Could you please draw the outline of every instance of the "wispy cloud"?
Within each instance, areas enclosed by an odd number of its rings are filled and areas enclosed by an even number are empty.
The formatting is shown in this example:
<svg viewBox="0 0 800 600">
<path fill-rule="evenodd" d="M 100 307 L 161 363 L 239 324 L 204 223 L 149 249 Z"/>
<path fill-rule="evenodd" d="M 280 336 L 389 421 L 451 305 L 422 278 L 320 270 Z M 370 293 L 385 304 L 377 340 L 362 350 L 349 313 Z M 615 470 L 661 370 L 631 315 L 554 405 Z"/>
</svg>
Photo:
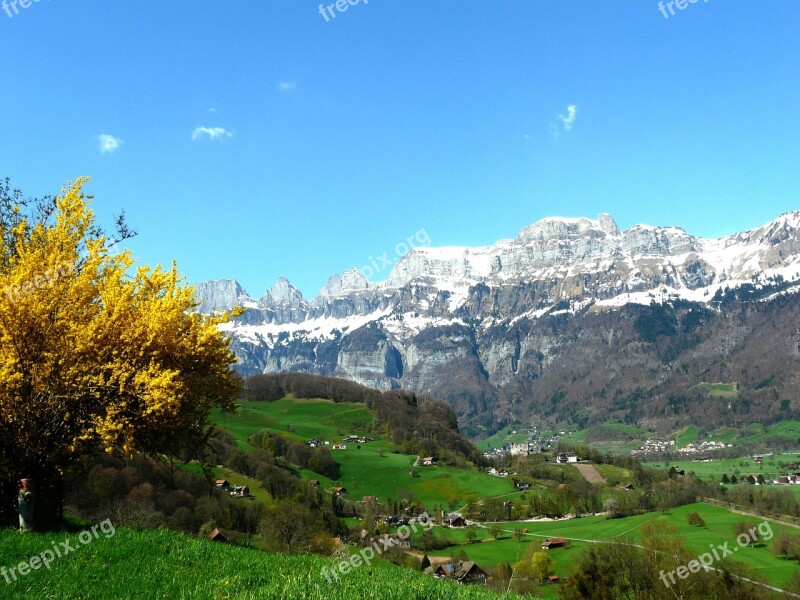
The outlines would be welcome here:
<svg viewBox="0 0 800 600">
<path fill-rule="evenodd" d="M 278 91 L 285 92 L 290 92 L 296 90 L 296 83 L 292 82 L 285 81 L 283 82 L 279 82 L 276 87 Z"/>
<path fill-rule="evenodd" d="M 200 126 L 195 128 L 192 134 L 192 140 L 197 140 L 206 137 L 212 140 L 219 140 L 233 137 L 233 132 L 227 130 L 221 127 L 210 127 Z"/>
<path fill-rule="evenodd" d="M 548 132 L 554 140 L 559 139 L 562 129 L 567 132 L 571 131 L 572 127 L 576 120 L 578 111 L 578 107 L 574 103 L 567 106 L 566 115 L 560 113 L 557 117 L 561 124 L 561 127 L 556 123 L 551 123 L 548 127 Z"/>
<path fill-rule="evenodd" d="M 112 135 L 108 134 L 103 134 L 96 136 L 99 143 L 99 149 L 101 153 L 110 153 L 115 151 L 123 144 L 123 140 L 117 138 Z"/>
<path fill-rule="evenodd" d="M 565 130 L 570 131 L 576 119 L 578 108 L 576 105 L 572 104 L 567 107 L 567 115 L 560 114 L 558 118 L 559 118 L 563 125 Z"/>
</svg>

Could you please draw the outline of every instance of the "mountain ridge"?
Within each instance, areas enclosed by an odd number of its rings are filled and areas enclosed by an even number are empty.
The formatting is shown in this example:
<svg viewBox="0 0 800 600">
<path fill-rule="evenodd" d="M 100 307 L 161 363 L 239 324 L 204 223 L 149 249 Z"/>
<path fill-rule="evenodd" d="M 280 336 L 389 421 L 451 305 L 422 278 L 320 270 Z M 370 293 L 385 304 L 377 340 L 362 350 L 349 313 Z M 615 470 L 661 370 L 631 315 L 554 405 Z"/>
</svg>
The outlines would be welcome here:
<svg viewBox="0 0 800 600">
<path fill-rule="evenodd" d="M 679 325 L 689 305 L 723 321 L 734 308 L 721 309 L 720 299 L 740 288 L 773 289 L 777 295 L 792 295 L 800 278 L 800 211 L 793 211 L 749 231 L 711 239 L 693 236 L 681 228 L 637 225 L 620 232 L 612 216 L 602 212 L 597 219 L 548 217 L 522 229 L 516 237 L 481 247 L 416 248 L 400 258 L 385 281 L 373 283 L 353 268 L 330 278 L 318 295 L 309 301 L 283 277 L 257 301 L 232 279 L 198 285 L 199 310 L 228 309 L 238 304 L 249 310 L 223 328 L 231 333 L 242 374 L 296 371 L 339 376 L 382 389 L 401 387 L 446 398 L 456 406 L 462 421 L 501 423 L 508 418 L 502 400 L 514 388 L 520 389 L 510 403 L 552 386 L 542 384 L 558 367 L 569 344 L 557 330 L 543 345 L 542 333 L 561 320 L 566 331 L 578 323 L 606 326 L 605 338 L 631 336 L 630 343 L 641 343 L 643 332 L 612 321 L 627 315 L 636 321 L 653 305 L 671 307 Z M 646 393 L 658 394 L 657 378 Z M 460 381 L 451 381 L 453 372 L 460 374 Z"/>
</svg>

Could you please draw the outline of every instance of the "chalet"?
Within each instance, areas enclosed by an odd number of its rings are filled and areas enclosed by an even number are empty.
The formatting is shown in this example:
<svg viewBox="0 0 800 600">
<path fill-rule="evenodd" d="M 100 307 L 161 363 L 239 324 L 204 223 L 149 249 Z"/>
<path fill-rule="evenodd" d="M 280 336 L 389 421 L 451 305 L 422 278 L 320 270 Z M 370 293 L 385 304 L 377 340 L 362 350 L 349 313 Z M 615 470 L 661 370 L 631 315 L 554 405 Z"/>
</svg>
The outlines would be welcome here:
<svg viewBox="0 0 800 600">
<path fill-rule="evenodd" d="M 219 479 L 215 481 L 215 486 L 218 488 L 224 489 L 228 489 L 230 487 L 230 483 L 227 480 L 223 479 Z"/>
<path fill-rule="evenodd" d="M 542 545 L 542 549 L 546 550 L 556 548 L 562 547 L 565 545 L 565 541 L 563 537 L 554 537 L 546 540 Z"/>
<path fill-rule="evenodd" d="M 333 450 L 346 450 L 347 448 L 348 447 L 344 444 L 334 444 L 332 447 Z"/>
<path fill-rule="evenodd" d="M 571 463 L 578 463 L 578 458 L 576 454 L 571 452 L 563 452 L 558 454 L 557 458 L 557 462 L 562 464 Z"/>
<path fill-rule="evenodd" d="M 361 502 L 366 504 L 369 503 L 373 504 L 377 504 L 380 502 L 379 501 L 378 497 L 374 496 L 364 496 L 361 501 Z"/>
<path fill-rule="evenodd" d="M 499 470 L 498 470 L 496 474 L 500 477 L 506 477 L 510 474 L 509 473 L 507 470 L 503 469 Z"/>
<path fill-rule="evenodd" d="M 777 480 L 776 479 L 776 483 L 782 485 L 786 485 L 790 484 L 790 480 L 788 476 L 779 476 Z"/>
<path fill-rule="evenodd" d="M 515 489 L 519 490 L 524 491 L 528 490 L 531 486 L 531 484 L 520 480 L 514 479 L 513 481 Z"/>
<path fill-rule="evenodd" d="M 322 445 L 322 442 L 316 439 L 312 439 L 308 441 L 305 444 L 313 448 L 316 448 Z"/>
<path fill-rule="evenodd" d="M 226 543 L 230 543 L 230 539 L 218 529 L 216 529 L 209 534 L 209 539 L 216 542 Z"/>
<path fill-rule="evenodd" d="M 336 487 L 332 488 L 332 493 L 337 496 L 341 496 L 347 494 L 347 489 L 344 487 Z"/>
<path fill-rule="evenodd" d="M 250 497 L 250 491 L 248 486 L 235 486 L 231 488 L 230 495 L 232 497 L 239 498 L 243 498 Z"/>
<path fill-rule="evenodd" d="M 357 435 L 350 435 L 348 436 L 341 441 L 346 442 L 351 442 L 355 443 L 359 440 L 359 436 Z"/>
<path fill-rule="evenodd" d="M 422 464 L 425 466 L 432 466 L 436 464 L 436 460 L 435 457 L 430 456 L 428 457 L 424 457 L 422 460 Z"/>
<path fill-rule="evenodd" d="M 456 528 L 465 527 L 467 524 L 465 519 L 460 514 L 456 513 L 452 513 L 443 519 L 442 524 L 447 527 L 452 527 Z"/>
<path fill-rule="evenodd" d="M 320 486 L 320 481 L 318 480 L 310 480 L 309 482 L 309 486 L 312 488 L 319 488 Z"/>
<path fill-rule="evenodd" d="M 485 584 L 487 580 L 487 574 L 473 562 L 469 561 L 458 561 L 454 563 L 445 563 L 438 566 L 435 571 L 435 577 L 452 579 L 464 584 Z"/>
</svg>

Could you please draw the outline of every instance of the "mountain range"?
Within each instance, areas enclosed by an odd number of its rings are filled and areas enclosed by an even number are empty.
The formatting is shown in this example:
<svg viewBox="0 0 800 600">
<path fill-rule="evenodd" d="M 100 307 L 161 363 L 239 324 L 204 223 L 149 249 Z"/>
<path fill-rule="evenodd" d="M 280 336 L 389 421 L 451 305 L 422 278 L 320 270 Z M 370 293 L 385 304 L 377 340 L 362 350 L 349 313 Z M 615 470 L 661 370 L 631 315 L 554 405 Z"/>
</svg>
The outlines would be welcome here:
<svg viewBox="0 0 800 600">
<path fill-rule="evenodd" d="M 798 413 L 800 385 L 800 300 L 800 211 L 785 214 L 755 229 L 716 239 L 697 238 L 680 228 L 637 225 L 622 232 L 608 213 L 596 218 L 548 218 L 523 228 L 517 236 L 485 247 L 418 247 L 398 259 L 385 282 L 371 282 L 356 268 L 331 277 L 314 299 L 309 299 L 282 277 L 257 300 L 233 280 L 208 281 L 197 286 L 198 309 L 205 312 L 243 306 L 248 310 L 223 328 L 230 333 L 242 375 L 292 371 L 338 376 L 381 389 L 402 388 L 447 399 L 456 409 L 465 432 L 471 435 L 487 434 L 508 423 L 533 419 L 585 426 L 611 419 L 655 427 L 671 428 L 690 421 L 711 426 L 775 419 Z M 715 383 L 727 384 L 726 393 L 709 393 Z"/>
</svg>

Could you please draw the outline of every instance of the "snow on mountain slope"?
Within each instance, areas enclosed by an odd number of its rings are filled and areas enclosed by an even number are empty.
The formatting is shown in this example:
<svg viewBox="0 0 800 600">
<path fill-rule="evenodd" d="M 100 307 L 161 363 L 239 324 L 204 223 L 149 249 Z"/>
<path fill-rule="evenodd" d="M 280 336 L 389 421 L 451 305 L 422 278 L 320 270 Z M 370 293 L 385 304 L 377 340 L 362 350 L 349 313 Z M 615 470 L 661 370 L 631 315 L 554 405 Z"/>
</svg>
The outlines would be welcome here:
<svg viewBox="0 0 800 600">
<path fill-rule="evenodd" d="M 271 322 L 281 325 L 321 319 L 346 319 L 354 315 L 383 314 L 388 307 L 380 298 L 394 298 L 402 289 L 419 285 L 434 293 L 415 301 L 421 308 L 430 309 L 433 298 L 442 293 L 447 295 L 446 309 L 454 313 L 467 301 L 471 288 L 480 284 L 493 287 L 548 281 L 564 283 L 554 289 L 551 306 L 563 300 L 579 301 L 590 299 L 600 306 L 616 306 L 651 298 L 650 292 L 670 290 L 666 297 L 702 301 L 723 288 L 776 277 L 793 280 L 800 276 L 800 212 L 788 213 L 757 229 L 717 239 L 696 238 L 679 228 L 638 225 L 621 232 L 610 215 L 602 214 L 595 220 L 584 218 L 548 218 L 526 227 L 512 240 L 502 240 L 491 246 L 473 248 L 467 247 L 416 248 L 400 259 L 384 282 L 371 284 L 357 269 L 350 269 L 329 279 L 316 298 L 309 302 L 283 277 L 259 300 L 254 300 L 233 280 L 204 283 L 197 287 L 202 310 L 227 309 L 237 304 L 273 312 L 281 306 L 304 307 L 302 311 L 294 311 L 288 321 L 277 319 Z M 365 306 L 342 312 L 340 305 L 360 296 L 368 299 Z M 591 290 L 573 284 L 579 278 L 595 280 Z"/>
</svg>

